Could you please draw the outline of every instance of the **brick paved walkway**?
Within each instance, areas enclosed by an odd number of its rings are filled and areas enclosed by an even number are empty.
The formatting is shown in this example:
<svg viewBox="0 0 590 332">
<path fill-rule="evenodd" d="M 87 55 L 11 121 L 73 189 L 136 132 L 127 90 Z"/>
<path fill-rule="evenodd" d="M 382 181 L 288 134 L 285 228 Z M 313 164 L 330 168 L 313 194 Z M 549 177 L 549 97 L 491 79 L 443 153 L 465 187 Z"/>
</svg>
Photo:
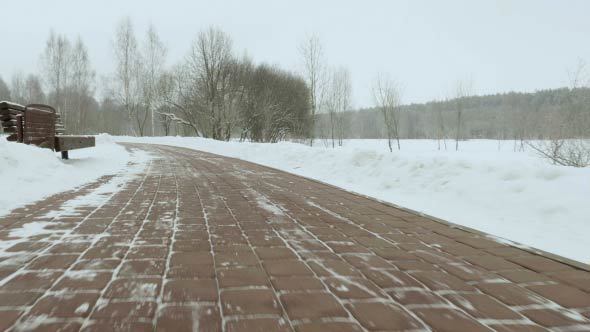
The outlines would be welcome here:
<svg viewBox="0 0 590 332">
<path fill-rule="evenodd" d="M 180 148 L 138 145 L 134 147 L 151 150 L 156 157 L 141 176 L 127 182 L 118 192 L 97 194 L 96 204 L 72 204 L 72 200 L 90 195 L 113 177 L 106 177 L 78 190 L 61 194 L 18 210 L 0 220 L 0 239 L 10 244 L 0 255 L 0 330 L 83 331 L 338 331 L 590 331 L 590 272 L 537 255 L 367 199 L 299 177 L 244 162 Z M 21 227 L 41 222 L 51 231 L 28 237 L 15 237 Z"/>
</svg>

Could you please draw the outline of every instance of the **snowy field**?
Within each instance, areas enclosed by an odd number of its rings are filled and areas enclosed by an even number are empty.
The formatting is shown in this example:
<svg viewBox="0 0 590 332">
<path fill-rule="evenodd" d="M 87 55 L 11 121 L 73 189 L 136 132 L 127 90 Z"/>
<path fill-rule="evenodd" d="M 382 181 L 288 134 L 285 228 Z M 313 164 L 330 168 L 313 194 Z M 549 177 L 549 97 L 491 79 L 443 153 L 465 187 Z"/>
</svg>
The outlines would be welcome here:
<svg viewBox="0 0 590 332">
<path fill-rule="evenodd" d="M 5 137 L 0 137 L 0 178 L 2 182 L 0 189 L 0 217 L 16 208 L 36 201 L 56 193 L 72 189 L 95 180 L 104 175 L 125 171 L 127 163 L 131 161 L 143 163 L 148 157 L 146 153 L 138 151 L 131 153 L 121 146 L 112 142 L 109 136 L 103 135 L 97 137 L 97 146 L 93 148 L 70 151 L 70 160 L 62 160 L 59 154 L 47 149 L 6 141 Z"/>
<path fill-rule="evenodd" d="M 251 161 L 332 184 L 348 190 L 370 196 L 514 241 L 590 264 L 590 168 L 580 169 L 551 165 L 530 152 L 514 152 L 512 142 L 505 142 L 498 146 L 498 141 L 476 140 L 461 142 L 459 152 L 453 151 L 449 141 L 449 151 L 438 151 L 436 141 L 420 140 L 402 140 L 402 150 L 389 153 L 383 140 L 347 140 L 344 147 L 334 149 L 326 147 L 321 141 L 313 147 L 292 143 L 264 144 L 225 142 L 195 138 L 168 137 L 150 138 L 115 137 L 116 141 L 155 143 L 186 147 Z"/>
</svg>

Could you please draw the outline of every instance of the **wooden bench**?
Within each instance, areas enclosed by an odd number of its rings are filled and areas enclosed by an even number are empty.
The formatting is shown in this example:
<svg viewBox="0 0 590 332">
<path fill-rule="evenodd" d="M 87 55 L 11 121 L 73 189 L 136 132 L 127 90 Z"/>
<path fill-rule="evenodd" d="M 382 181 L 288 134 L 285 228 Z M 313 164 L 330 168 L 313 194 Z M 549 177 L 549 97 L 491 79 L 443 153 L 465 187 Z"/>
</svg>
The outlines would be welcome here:
<svg viewBox="0 0 590 332">
<path fill-rule="evenodd" d="M 7 140 L 28 144 L 32 144 L 44 148 L 49 148 L 57 152 L 61 152 L 62 159 L 69 159 L 68 151 L 76 149 L 91 147 L 95 146 L 95 138 L 92 136 L 80 136 L 64 135 L 64 129 L 61 123 L 59 115 L 51 106 L 39 104 L 32 104 L 25 106 L 9 102 L 3 101 L 0 104 L 0 123 L 5 133 L 9 134 Z"/>
</svg>

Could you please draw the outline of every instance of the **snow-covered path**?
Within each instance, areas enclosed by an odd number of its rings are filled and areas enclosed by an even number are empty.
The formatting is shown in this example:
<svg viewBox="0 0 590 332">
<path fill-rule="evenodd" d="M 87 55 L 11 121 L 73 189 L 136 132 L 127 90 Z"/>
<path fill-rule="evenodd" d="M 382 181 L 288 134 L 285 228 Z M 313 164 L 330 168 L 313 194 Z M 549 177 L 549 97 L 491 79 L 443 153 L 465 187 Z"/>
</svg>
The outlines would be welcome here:
<svg viewBox="0 0 590 332">
<path fill-rule="evenodd" d="M 147 150 L 152 158 L 146 163 L 129 164 L 126 171 L 114 173 L 77 189 L 53 196 L 0 218 L 0 243 L 9 243 L 0 249 L 0 330 L 126 331 L 130 330 L 169 331 L 194 330 L 203 331 L 386 331 L 540 331 L 549 328 L 562 331 L 590 330 L 590 268 L 517 248 L 484 234 L 466 231 L 330 186 L 273 169 L 235 159 L 177 147 L 137 144 L 130 148 Z"/>
<path fill-rule="evenodd" d="M 137 164 L 144 164 L 150 157 L 142 151 L 128 151 L 123 146 L 113 143 L 108 135 L 97 136 L 97 146 L 92 148 L 70 151 L 70 160 L 61 160 L 58 154 L 47 149 L 6 141 L 5 137 L 0 137 L 0 178 L 2 182 L 0 186 L 0 217 L 14 209 L 64 191 L 71 190 L 94 181 L 103 176 L 127 171 L 127 165 L 131 162 Z"/>
<path fill-rule="evenodd" d="M 186 147 L 250 161 L 325 182 L 352 191 L 514 241 L 583 262 L 590 263 L 590 168 L 582 169 L 554 166 L 528 152 L 514 152 L 513 142 L 507 141 L 498 145 L 497 141 L 475 140 L 461 143 L 460 151 L 437 151 L 437 141 L 419 140 L 403 140 L 401 151 L 388 152 L 384 140 L 347 140 L 344 147 L 334 149 L 323 146 L 321 141 L 314 147 L 291 143 L 261 144 L 216 141 L 207 139 L 172 137 L 148 138 L 114 137 L 113 140 L 163 144 Z"/>
</svg>

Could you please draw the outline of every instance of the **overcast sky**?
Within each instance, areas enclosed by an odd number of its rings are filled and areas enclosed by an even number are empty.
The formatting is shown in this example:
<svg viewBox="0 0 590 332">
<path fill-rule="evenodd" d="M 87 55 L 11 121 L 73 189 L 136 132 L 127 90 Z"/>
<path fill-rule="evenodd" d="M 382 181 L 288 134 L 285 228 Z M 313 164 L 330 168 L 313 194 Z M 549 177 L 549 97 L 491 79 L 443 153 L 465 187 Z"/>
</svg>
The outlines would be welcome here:
<svg viewBox="0 0 590 332">
<path fill-rule="evenodd" d="M 405 103 L 420 102 L 448 96 L 456 80 L 472 79 L 476 93 L 481 94 L 511 91 L 531 91 L 568 85 L 568 73 L 582 58 L 590 63 L 590 1 L 543 1 L 539 0 L 517 1 L 448 1 L 386 1 L 322 1 L 318 0 L 218 1 L 173 0 L 159 1 L 133 0 L 101 0 L 91 1 L 69 0 L 0 0 L 0 75 L 7 82 L 16 71 L 35 72 L 39 71 L 39 57 L 51 29 L 75 39 L 79 34 L 88 46 L 93 65 L 99 74 L 107 74 L 113 71 L 112 41 L 116 24 L 125 16 L 131 17 L 139 37 L 143 38 L 147 24 L 153 22 L 169 50 L 168 65 L 181 61 L 198 31 L 214 24 L 232 36 L 237 54 L 247 52 L 255 61 L 276 64 L 290 70 L 298 70 L 300 62 L 297 45 L 309 34 L 316 33 L 323 43 L 326 59 L 330 65 L 348 67 L 352 74 L 355 106 L 371 106 L 371 82 L 378 72 L 388 72 L 402 84 Z"/>
</svg>

